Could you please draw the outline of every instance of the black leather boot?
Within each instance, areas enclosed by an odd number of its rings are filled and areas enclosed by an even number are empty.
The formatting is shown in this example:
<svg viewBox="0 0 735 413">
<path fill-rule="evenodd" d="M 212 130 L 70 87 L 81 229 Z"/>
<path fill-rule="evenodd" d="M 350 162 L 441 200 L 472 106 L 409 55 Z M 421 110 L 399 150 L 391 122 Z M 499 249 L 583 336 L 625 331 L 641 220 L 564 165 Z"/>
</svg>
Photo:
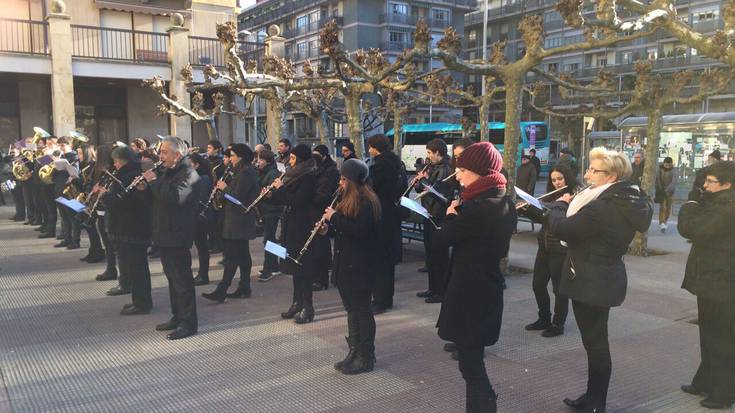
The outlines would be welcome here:
<svg viewBox="0 0 735 413">
<path fill-rule="evenodd" d="M 374 347 L 372 346 L 364 345 L 359 347 L 356 357 L 351 363 L 343 365 L 340 371 L 344 374 L 349 375 L 353 375 L 373 371 L 375 362 Z"/>
<path fill-rule="evenodd" d="M 305 324 L 314 321 L 314 310 L 312 300 L 312 291 L 310 287 L 310 282 L 302 289 L 302 309 L 299 313 L 294 316 L 295 323 L 300 324 Z"/>
<path fill-rule="evenodd" d="M 243 287 L 239 286 L 234 293 L 226 294 L 227 298 L 250 298 L 252 293 L 250 289 L 247 289 Z"/>
<path fill-rule="evenodd" d="M 227 296 L 226 289 L 226 287 L 222 289 L 219 285 L 213 292 L 209 293 L 202 293 L 202 296 L 207 299 L 213 301 L 220 303 L 224 303 L 225 300 Z"/>
<path fill-rule="evenodd" d="M 564 404 L 565 404 L 570 407 L 577 410 L 582 410 L 586 407 L 587 403 L 587 397 L 586 393 L 576 398 L 578 399 L 571 399 L 567 398 L 563 400 Z"/>
<path fill-rule="evenodd" d="M 357 341 L 356 337 L 345 337 L 348 345 L 349 351 L 346 357 L 341 361 L 334 364 L 334 368 L 340 372 L 344 366 L 350 364 L 354 361 L 357 356 Z"/>
</svg>

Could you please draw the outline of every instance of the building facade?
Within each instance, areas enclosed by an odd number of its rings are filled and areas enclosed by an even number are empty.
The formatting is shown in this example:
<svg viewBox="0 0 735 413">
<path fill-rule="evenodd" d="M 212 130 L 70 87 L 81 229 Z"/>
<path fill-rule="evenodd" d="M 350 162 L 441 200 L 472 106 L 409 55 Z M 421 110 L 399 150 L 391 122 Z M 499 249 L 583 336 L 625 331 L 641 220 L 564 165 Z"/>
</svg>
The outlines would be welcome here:
<svg viewBox="0 0 735 413">
<path fill-rule="evenodd" d="M 81 131 L 100 144 L 131 140 L 137 137 L 153 139 L 157 135 L 175 134 L 197 145 L 204 145 L 209 136 L 205 125 L 192 123 L 190 119 L 156 115 L 160 99 L 153 91 L 141 86 L 141 81 L 157 75 L 168 82 L 169 92 L 180 96 L 189 95 L 178 74 L 181 67 L 190 61 L 195 69 L 195 79 L 201 79 L 201 68 L 207 63 L 223 66 L 223 50 L 215 36 L 217 23 L 235 20 L 237 13 L 236 0 L 65 0 L 7 0 L 0 10 L 0 142 L 6 147 L 9 142 L 33 134 L 32 128 L 37 125 L 61 137 L 74 129 Z M 221 140 L 245 142 L 247 138 L 246 124 L 223 114 L 216 122 Z M 171 18 L 175 12 L 182 17 L 183 22 Z M 187 99 L 180 99 L 188 106 Z"/>
<path fill-rule="evenodd" d="M 265 0 L 242 12 L 238 19 L 240 29 L 249 31 L 262 40 L 268 27 L 273 24 L 278 25 L 285 40 L 285 56 L 296 64 L 297 70 L 306 60 L 329 67 L 329 59 L 319 52 L 319 32 L 326 23 L 334 19 L 340 27 L 340 39 L 347 51 L 373 48 L 380 49 L 391 60 L 408 48 L 412 47 L 412 35 L 418 20 L 423 19 L 429 24 L 434 42 L 441 38 L 444 29 L 450 26 L 455 27 L 462 35 L 465 13 L 474 9 L 475 0 L 434 0 L 416 1 L 388 0 L 301 0 L 291 1 Z M 409 116 L 406 122 L 411 123 L 440 122 L 458 122 L 461 116 L 461 110 L 431 105 L 417 107 Z M 287 137 L 308 141 L 315 133 L 313 122 L 298 112 L 290 112 L 287 118 Z M 380 121 L 371 120 L 367 115 L 364 123 L 367 134 L 388 130 L 390 125 L 383 126 Z M 346 135 L 346 127 L 333 122 L 330 134 L 336 138 Z M 435 68 L 440 67 L 439 62 L 426 60 L 419 69 L 426 70 L 431 66 Z"/>
</svg>

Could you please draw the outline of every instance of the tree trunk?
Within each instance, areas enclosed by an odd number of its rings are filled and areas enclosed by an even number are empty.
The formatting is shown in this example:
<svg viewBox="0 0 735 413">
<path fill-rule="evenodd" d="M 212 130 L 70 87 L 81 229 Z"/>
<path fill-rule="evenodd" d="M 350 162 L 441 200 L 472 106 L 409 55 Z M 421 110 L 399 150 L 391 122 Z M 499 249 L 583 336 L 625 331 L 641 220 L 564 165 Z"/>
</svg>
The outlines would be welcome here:
<svg viewBox="0 0 735 413">
<path fill-rule="evenodd" d="M 400 109 L 396 109 L 393 112 L 394 127 L 393 125 L 394 134 L 393 139 L 394 139 L 393 146 L 393 150 L 396 155 L 401 159 L 401 150 L 402 146 L 401 137 L 402 133 L 403 121 L 402 115 Z"/>
<path fill-rule="evenodd" d="M 266 142 L 271 145 L 272 148 L 276 148 L 279 140 L 283 138 L 283 134 L 285 119 L 285 113 L 282 106 L 277 98 L 268 98 L 266 101 Z"/>
<path fill-rule="evenodd" d="M 523 74 L 520 78 L 504 79 L 506 83 L 506 101 L 503 163 L 508 176 L 508 187 L 510 195 L 514 195 L 514 186 L 516 179 L 516 168 L 518 152 L 518 146 L 520 134 L 520 119 L 522 111 L 521 105 Z"/>
<path fill-rule="evenodd" d="M 662 126 L 662 113 L 660 108 L 652 108 L 648 113 L 647 139 L 645 151 L 645 162 L 641 184 L 641 190 L 652 197 L 655 192 L 655 177 L 658 160 L 658 151 Z M 630 255 L 643 256 L 648 256 L 647 239 L 647 232 L 637 233 L 629 249 Z"/>
<path fill-rule="evenodd" d="M 333 147 L 334 143 L 333 139 L 330 139 L 330 133 L 329 120 L 326 111 L 321 111 L 319 117 L 315 122 L 316 126 L 316 130 L 320 141 L 322 144 L 327 146 L 331 155 L 334 156 Z"/>
<path fill-rule="evenodd" d="M 481 103 L 478 109 L 479 113 L 478 113 L 480 128 L 480 141 L 485 142 L 489 142 L 488 116 L 489 99 L 483 96 Z"/>
<path fill-rule="evenodd" d="M 207 130 L 209 140 L 219 140 L 219 138 L 215 120 L 211 119 L 212 120 L 209 120 L 205 123 Z M 191 143 L 194 147 L 194 143 L 192 138 L 192 142 Z"/>
<path fill-rule="evenodd" d="M 364 159 L 364 143 L 362 127 L 361 111 L 359 94 L 351 93 L 345 96 L 345 109 L 347 120 L 350 141 L 352 142 L 355 147 L 355 154 L 358 159 Z"/>
</svg>

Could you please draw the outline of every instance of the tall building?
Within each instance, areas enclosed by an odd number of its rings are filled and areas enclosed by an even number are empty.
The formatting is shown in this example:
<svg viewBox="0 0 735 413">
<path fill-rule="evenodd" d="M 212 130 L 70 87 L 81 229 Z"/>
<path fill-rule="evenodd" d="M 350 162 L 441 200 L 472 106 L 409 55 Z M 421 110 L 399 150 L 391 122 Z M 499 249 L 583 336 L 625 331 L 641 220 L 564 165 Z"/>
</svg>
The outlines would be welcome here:
<svg viewBox="0 0 735 413">
<path fill-rule="evenodd" d="M 382 50 L 390 61 L 405 50 L 412 47 L 412 34 L 419 18 L 423 18 L 429 24 L 434 42 L 440 39 L 445 28 L 452 26 L 462 35 L 464 24 L 464 14 L 474 9 L 475 0 L 436 0 L 414 1 L 356 0 L 303 0 L 291 1 L 265 0 L 241 12 L 238 20 L 240 29 L 249 31 L 262 40 L 269 25 L 276 24 L 281 28 L 282 35 L 286 38 L 286 57 L 295 62 L 297 68 L 306 60 L 328 66 L 330 60 L 319 52 L 319 32 L 329 20 L 335 19 L 340 27 L 340 39 L 347 51 L 375 48 Z M 458 122 L 461 116 L 460 110 L 430 105 L 419 106 L 410 116 L 407 122 L 418 123 L 431 122 Z M 309 119 L 297 112 L 291 112 L 287 117 L 288 126 L 287 133 L 289 137 L 308 140 L 314 136 L 315 127 Z M 331 131 L 334 137 L 346 136 L 346 127 L 335 123 Z M 439 61 L 426 61 L 421 63 L 425 71 L 431 65 L 435 68 L 440 67 Z M 372 123 L 367 119 L 365 124 Z"/>
<path fill-rule="evenodd" d="M 161 102 L 154 92 L 141 86 L 141 80 L 159 75 L 171 85 L 180 81 L 178 74 L 181 67 L 190 60 L 194 67 L 194 77 L 200 79 L 203 64 L 223 65 L 223 51 L 216 37 L 216 23 L 235 20 L 237 13 L 237 0 L 65 0 L 7 0 L 0 9 L 0 142 L 5 148 L 10 141 L 33 134 L 32 126 L 39 126 L 61 137 L 75 128 L 85 133 L 96 143 L 108 143 L 141 137 L 154 138 L 158 134 L 176 134 L 199 145 L 205 143 L 208 137 L 205 125 L 192 123 L 189 118 L 157 117 L 156 108 Z M 223 141 L 244 141 L 246 137 L 245 123 L 223 114 L 216 122 Z M 173 13 L 181 14 L 183 27 L 171 31 Z"/>
<path fill-rule="evenodd" d="M 634 83 L 634 62 L 643 59 L 653 59 L 655 72 L 665 74 L 691 69 L 696 73 L 722 66 L 719 62 L 699 55 L 697 50 L 687 46 L 660 29 L 653 35 L 607 48 L 565 54 L 548 59 L 542 64 L 544 70 L 555 73 L 567 73 L 580 80 L 589 80 L 595 78 L 600 68 L 618 75 L 619 88 L 626 89 Z M 477 10 L 465 15 L 466 55 L 470 58 L 481 57 L 484 13 L 486 3 L 488 12 L 488 24 L 486 30 L 488 48 L 496 41 L 507 40 L 506 56 L 511 60 L 521 57 L 525 51 L 524 43 L 517 29 L 518 24 L 525 14 L 542 14 L 546 33 L 545 45 L 547 49 L 584 41 L 583 31 L 566 26 L 560 14 L 554 10 L 556 0 L 477 0 Z M 698 165 L 708 152 L 715 148 L 728 149 L 734 146 L 733 135 L 735 113 L 731 116 L 718 116 L 725 121 L 709 124 L 701 124 L 700 117 L 689 117 L 696 120 L 685 124 L 665 123 L 662 135 L 662 156 L 670 154 L 670 148 L 676 147 L 676 152 L 690 152 L 690 165 Z M 704 35 L 710 35 L 724 26 L 720 15 L 722 2 L 715 0 L 677 0 L 675 4 L 679 18 Z M 735 87 L 731 87 L 727 92 L 707 99 L 700 103 L 685 105 L 674 105 L 666 110 L 666 114 L 699 114 L 735 111 Z M 620 123 L 626 129 L 624 138 L 640 144 L 645 127 L 641 127 L 641 117 L 636 122 Z M 545 120 L 543 116 L 524 106 L 523 119 Z M 504 107 L 498 105 L 491 114 L 491 118 L 502 120 Z M 552 119 L 553 138 L 564 140 L 559 134 L 564 128 L 556 127 Z M 594 16 L 594 5 L 590 4 L 584 12 L 590 17 Z M 479 84 L 479 77 L 469 75 L 466 82 Z M 687 88 L 684 95 L 689 96 L 696 92 L 696 88 Z M 552 96 L 552 103 L 561 103 L 557 96 Z M 630 117 L 645 115 L 633 113 Z M 535 80 L 529 75 L 529 81 Z"/>
</svg>

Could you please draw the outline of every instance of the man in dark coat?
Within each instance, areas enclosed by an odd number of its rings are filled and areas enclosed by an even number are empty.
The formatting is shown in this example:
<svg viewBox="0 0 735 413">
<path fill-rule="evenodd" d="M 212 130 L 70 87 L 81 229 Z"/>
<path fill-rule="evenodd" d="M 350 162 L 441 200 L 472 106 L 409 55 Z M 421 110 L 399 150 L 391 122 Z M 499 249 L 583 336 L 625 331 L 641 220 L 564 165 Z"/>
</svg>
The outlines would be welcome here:
<svg viewBox="0 0 735 413">
<path fill-rule="evenodd" d="M 521 164 L 517 171 L 516 186 L 531 195 L 534 195 L 537 176 L 537 171 L 535 167 L 531 162 L 529 156 L 523 154 Z"/>
<path fill-rule="evenodd" d="M 343 143 L 341 147 L 341 152 L 343 159 L 343 161 L 346 161 L 350 159 L 356 159 L 354 143 L 353 145 L 352 142 L 346 141 L 348 142 Z"/>
<path fill-rule="evenodd" d="M 257 207 L 263 223 L 263 243 L 265 245 L 269 241 L 276 243 L 276 234 L 278 225 L 280 218 L 283 213 L 283 203 L 275 198 L 266 195 L 259 203 Z M 277 168 L 274 155 L 271 151 L 265 149 L 259 153 L 257 158 L 259 186 L 261 191 L 266 190 L 281 174 Z M 259 281 L 265 282 L 270 280 L 274 274 L 279 272 L 278 265 L 278 257 L 268 252 L 264 252 L 264 259 L 263 268 L 259 277 Z"/>
<path fill-rule="evenodd" d="M 324 145 L 319 145 L 313 148 L 313 156 L 316 162 L 317 166 L 316 194 L 314 200 L 316 211 L 322 211 L 328 207 L 334 198 L 334 194 L 339 184 L 340 174 L 336 164 L 329 155 L 329 149 Z M 327 289 L 329 284 L 329 269 L 332 265 L 332 253 L 331 242 L 329 237 L 317 234 L 313 242 L 315 258 L 315 273 L 313 283 L 313 290 L 320 290 Z"/>
<path fill-rule="evenodd" d="M 221 142 L 217 140 L 209 140 L 207 147 L 207 159 L 210 163 L 211 173 L 214 183 L 223 178 L 227 166 L 224 162 L 223 151 L 223 146 Z M 223 242 L 222 237 L 223 221 L 223 212 L 219 211 L 214 208 L 211 208 L 213 216 L 209 223 L 209 245 L 210 253 L 215 254 L 221 252 Z"/>
<path fill-rule="evenodd" d="M 118 295 L 132 292 L 132 304 L 124 307 L 120 314 L 127 315 L 148 314 L 152 308 L 151 283 L 147 254 L 147 250 L 151 239 L 151 221 L 150 202 L 141 192 L 125 190 L 141 172 L 138 156 L 128 146 L 121 146 L 112 151 L 113 164 L 117 172 L 117 176 L 123 185 L 113 184 L 108 192 L 101 188 L 101 202 L 106 210 L 105 221 L 108 239 L 114 244 L 120 269 L 118 281 L 120 285 L 108 291 L 108 295 Z"/>
<path fill-rule="evenodd" d="M 194 279 L 191 268 L 191 249 L 195 236 L 198 202 L 205 190 L 200 183 L 199 176 L 185 156 L 187 152 L 186 143 L 177 137 L 170 137 L 163 140 L 160 151 L 160 159 L 165 170 L 159 178 L 154 171 L 146 171 L 143 175 L 150 188 L 150 194 L 153 200 L 153 244 L 159 247 L 164 272 L 168 281 L 172 315 L 170 320 L 155 327 L 160 331 L 174 330 L 166 336 L 170 340 L 180 339 L 196 334 L 198 327 L 196 307 Z"/>
<path fill-rule="evenodd" d="M 707 161 L 707 165 L 696 172 L 694 181 L 692 189 L 688 195 L 688 200 L 701 201 L 701 197 L 704 192 L 703 186 L 707 175 L 707 170 L 708 166 L 714 165 L 721 160 L 721 154 L 719 150 L 715 150 L 708 155 Z"/>
<path fill-rule="evenodd" d="M 633 172 L 631 177 L 631 181 L 640 187 L 645 166 L 645 161 L 643 152 L 638 152 L 634 153 L 632 167 Z"/>
<path fill-rule="evenodd" d="M 426 144 L 427 155 L 426 159 L 431 165 L 428 170 L 420 173 L 417 177 L 419 182 L 416 186 L 416 190 L 421 198 L 421 202 L 432 217 L 433 223 L 426 218 L 423 225 L 425 257 L 428 276 L 428 290 L 417 293 L 418 297 L 425 298 L 425 303 L 440 303 L 443 297 L 449 270 L 449 249 L 444 247 L 439 248 L 434 244 L 433 239 L 437 230 L 435 224 L 440 227 L 445 217 L 445 213 L 453 194 L 451 183 L 443 181 L 453 173 L 446 143 L 442 139 L 436 138 Z M 440 194 L 444 199 L 433 193 L 427 188 L 431 188 Z"/>
<path fill-rule="evenodd" d="M 536 173 L 537 179 L 540 174 L 541 170 L 541 163 L 540 159 L 536 156 L 536 150 L 532 147 L 529 151 L 528 155 L 531 162 L 534 166 L 536 170 Z"/>
<path fill-rule="evenodd" d="M 383 265 L 378 269 L 373 296 L 373 311 L 377 314 L 384 312 L 393 306 L 393 301 L 395 277 L 395 265 L 400 261 L 402 253 L 401 210 L 397 203 L 406 186 L 405 172 L 399 158 L 390 149 L 390 141 L 383 135 L 373 135 L 368 140 L 368 150 L 373 161 L 369 169 L 369 173 L 373 190 L 377 194 L 381 204 L 382 216 L 379 224 L 380 244 L 384 250 L 383 255 L 384 259 L 380 260 Z"/>
<path fill-rule="evenodd" d="M 701 201 L 689 201 L 681 207 L 678 219 L 678 230 L 681 235 L 692 241 L 692 246 L 687 262 L 683 288 L 695 295 L 697 299 L 699 318 L 701 363 L 690 385 L 681 386 L 683 391 L 697 395 L 708 395 L 701 402 L 702 406 L 715 409 L 729 408 L 735 398 L 735 293 L 735 257 L 732 252 L 732 247 L 735 243 L 735 163 L 726 161 L 708 167 L 704 183 L 705 192 L 701 197 Z"/>
<path fill-rule="evenodd" d="M 279 140 L 277 148 L 277 153 L 276 162 L 284 165 L 286 169 L 290 168 L 289 162 L 291 150 L 292 150 L 292 146 L 290 140 L 285 138 Z"/>
</svg>

